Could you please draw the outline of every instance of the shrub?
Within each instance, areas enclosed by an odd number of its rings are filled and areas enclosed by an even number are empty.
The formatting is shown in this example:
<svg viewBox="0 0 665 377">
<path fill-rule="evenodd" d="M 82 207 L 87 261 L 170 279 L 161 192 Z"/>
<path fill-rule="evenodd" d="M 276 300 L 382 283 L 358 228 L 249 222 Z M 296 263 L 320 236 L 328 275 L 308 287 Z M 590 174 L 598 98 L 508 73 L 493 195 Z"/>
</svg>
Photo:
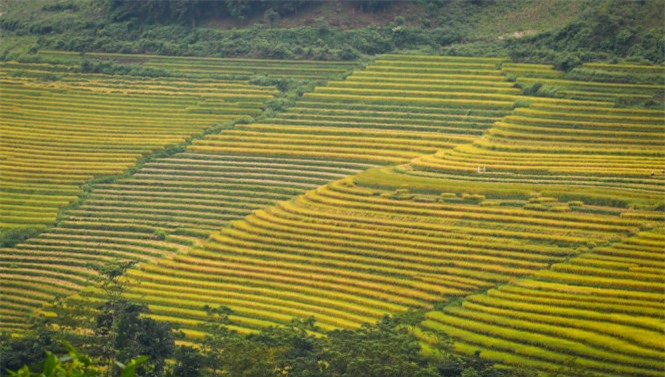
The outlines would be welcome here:
<svg viewBox="0 0 665 377">
<path fill-rule="evenodd" d="M 15 228 L 4 229 L 0 230 L 0 247 L 12 247 L 21 242 L 27 239 L 35 236 L 44 231 L 46 227 L 19 227 Z"/>
<path fill-rule="evenodd" d="M 162 241 L 166 239 L 167 238 L 167 234 L 165 230 L 160 229 L 155 231 L 152 237 L 155 240 L 160 240 Z"/>
</svg>

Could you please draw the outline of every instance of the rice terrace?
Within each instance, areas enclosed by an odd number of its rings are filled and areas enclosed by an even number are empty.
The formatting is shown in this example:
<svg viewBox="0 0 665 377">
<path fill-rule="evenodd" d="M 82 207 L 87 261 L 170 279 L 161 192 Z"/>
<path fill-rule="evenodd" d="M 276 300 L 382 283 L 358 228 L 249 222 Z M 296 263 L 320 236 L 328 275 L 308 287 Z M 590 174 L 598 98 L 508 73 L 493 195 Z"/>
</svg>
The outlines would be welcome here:
<svg viewBox="0 0 665 377">
<path fill-rule="evenodd" d="M 161 376 L 516 377 L 665 376 L 665 3 L 661 0 L 424 0 L 412 1 L 200 0 L 0 0 L 0 376 Z"/>
</svg>

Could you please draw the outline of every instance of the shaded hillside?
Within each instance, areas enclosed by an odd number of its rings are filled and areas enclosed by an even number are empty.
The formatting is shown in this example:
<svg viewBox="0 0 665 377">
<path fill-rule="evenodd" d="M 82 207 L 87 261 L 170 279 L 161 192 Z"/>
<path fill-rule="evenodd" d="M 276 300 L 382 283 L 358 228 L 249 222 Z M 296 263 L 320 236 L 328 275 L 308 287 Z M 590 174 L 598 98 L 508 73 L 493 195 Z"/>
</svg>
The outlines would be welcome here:
<svg viewBox="0 0 665 377">
<path fill-rule="evenodd" d="M 326 60 L 353 60 L 363 56 L 402 50 L 417 50 L 430 54 L 510 57 L 518 61 L 553 63 L 559 68 L 569 69 L 585 61 L 633 58 L 658 63 L 663 61 L 663 14 L 661 1 L 630 2 L 621 0 L 583 1 L 500 1 L 424 0 L 416 2 L 398 1 L 379 2 L 366 0 L 354 2 L 332 1 L 253 1 L 249 2 L 225 1 L 213 2 L 203 1 L 141 2 L 89 0 L 63 0 L 56 2 L 38 0 L 30 2 L 6 1 L 1 5 L 0 25 L 5 39 L 0 57 L 13 60 L 22 54 L 44 48 L 72 51 L 89 51 L 199 56 L 282 58 Z"/>
</svg>

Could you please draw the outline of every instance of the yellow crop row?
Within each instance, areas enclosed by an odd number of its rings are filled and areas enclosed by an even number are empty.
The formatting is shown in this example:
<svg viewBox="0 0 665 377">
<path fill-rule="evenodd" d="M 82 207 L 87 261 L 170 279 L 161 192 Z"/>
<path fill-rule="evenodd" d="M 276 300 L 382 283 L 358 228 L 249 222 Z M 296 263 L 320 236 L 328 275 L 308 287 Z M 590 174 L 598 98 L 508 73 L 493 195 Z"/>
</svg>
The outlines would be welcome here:
<svg viewBox="0 0 665 377">
<path fill-rule="evenodd" d="M 636 124 L 649 123 L 661 126 L 661 118 L 651 115 L 636 115 L 592 113 L 576 112 L 572 110 L 566 111 L 554 111 L 555 109 L 546 108 L 540 109 L 537 107 L 530 107 L 528 108 L 517 108 L 513 110 L 513 114 L 518 114 L 524 116 L 548 119 L 564 119 L 568 122 L 573 122 L 577 125 L 579 121 L 591 121 L 590 124 L 598 124 L 598 127 L 605 123 L 615 124 L 619 122 L 626 122 L 625 125 L 630 126 Z"/>
<path fill-rule="evenodd" d="M 422 246 L 427 244 L 436 245 L 444 245 L 446 251 L 451 252 L 482 254 L 489 257 L 499 257 L 504 256 L 514 260 L 524 259 L 537 262 L 550 261 L 562 256 L 566 251 L 540 245 L 528 245 L 521 242 L 497 242 L 496 238 L 479 236 L 466 236 L 460 233 L 433 232 L 429 230 L 418 231 L 412 228 L 405 227 L 403 223 L 397 222 L 377 221 L 374 226 L 370 221 L 359 222 L 360 218 L 356 217 L 348 217 L 347 222 L 351 223 L 355 220 L 353 232 L 358 239 L 365 239 L 377 247 L 384 244 L 389 245 L 395 240 L 417 251 L 408 255 L 414 256 L 428 256 L 437 257 L 436 249 L 431 249 Z M 315 216 L 301 217 L 293 217 L 286 213 L 269 209 L 256 211 L 252 216 L 246 218 L 246 222 L 253 225 L 284 230 L 295 227 L 304 233 L 319 234 L 333 236 L 341 232 L 338 221 L 330 222 Z M 307 227 L 302 227 L 306 219 Z M 244 224 L 237 224 L 238 228 Z M 312 214 L 318 213 L 312 210 Z M 381 242 L 378 238 L 384 238 Z"/>
<path fill-rule="evenodd" d="M 427 317 L 443 324 L 515 343 L 517 349 L 525 350 L 519 344 L 524 344 L 577 356 L 579 364 L 587 360 L 600 371 L 604 370 L 608 372 L 635 374 L 649 376 L 657 376 L 660 372 L 656 362 L 642 365 L 640 359 L 614 354 L 583 343 L 562 339 L 556 336 L 539 334 L 506 327 L 500 327 L 475 321 L 471 321 L 443 314 L 435 316 L 431 315 Z"/>
<path fill-rule="evenodd" d="M 656 365 L 660 362 L 665 355 L 665 350 L 662 346 L 657 346 L 653 349 L 648 346 L 637 346 L 632 344 L 632 340 L 628 341 L 622 339 L 611 333 L 607 335 L 598 329 L 610 330 L 608 326 L 589 329 L 578 327 L 570 327 L 566 324 L 553 324 L 548 320 L 551 316 L 539 315 L 536 320 L 533 316 L 526 315 L 523 319 L 519 314 L 512 311 L 478 311 L 468 306 L 462 308 L 447 308 L 444 313 L 475 323 L 481 323 L 520 330 L 530 334 L 540 334 L 590 345 L 607 352 L 607 359 L 625 363 L 646 366 L 657 369 Z M 660 337 L 662 342 L 665 338 L 661 334 L 642 332 L 641 336 Z M 572 325 L 575 321 L 569 321 Z M 585 355 L 591 355 L 587 351 Z"/>
<path fill-rule="evenodd" d="M 414 214 L 430 215 L 434 217 L 439 217 L 443 209 L 447 214 L 451 212 L 463 212 L 470 216 L 479 216 L 483 219 L 493 219 L 503 221 L 539 221 L 539 219 L 548 219 L 544 224 L 566 227 L 570 225 L 566 221 L 580 222 L 585 224 L 576 224 L 575 227 L 591 226 L 590 229 L 605 230 L 615 232 L 625 230 L 625 226 L 636 226 L 641 222 L 629 221 L 610 216 L 593 215 L 547 214 L 548 213 L 533 214 L 518 208 L 490 208 L 467 204 L 452 205 L 444 203 L 421 203 L 413 201 L 405 201 L 397 202 L 393 200 L 368 196 L 369 192 L 358 195 L 362 190 L 357 187 L 348 188 L 338 182 L 316 189 L 316 194 L 343 200 L 359 201 L 365 204 L 377 204 L 382 207 L 389 203 L 393 211 L 397 208 L 401 210 L 408 208 L 412 210 Z M 532 219 L 523 219 L 527 212 Z"/>
<path fill-rule="evenodd" d="M 418 102 L 425 100 L 440 100 L 453 99 L 475 101 L 479 100 L 500 101 L 516 101 L 518 92 L 513 92 L 513 94 L 497 94 L 490 91 L 476 92 L 465 90 L 457 92 L 455 91 L 443 91 L 433 88 L 430 90 L 405 90 L 375 89 L 364 87 L 358 88 L 325 86 L 317 89 L 312 95 L 327 95 L 336 98 L 345 98 L 345 96 L 361 95 L 369 99 L 375 100 L 379 98 L 403 100 L 408 101 L 412 99 Z"/>
<path fill-rule="evenodd" d="M 553 304 L 560 305 L 565 302 L 568 307 L 577 307 L 581 309 L 594 309 L 596 304 L 601 305 L 609 305 L 603 309 L 598 311 L 609 309 L 611 305 L 615 305 L 613 310 L 646 316 L 658 317 L 660 312 L 665 308 L 665 303 L 660 302 L 662 295 L 645 293 L 641 292 L 580 286 L 572 286 L 561 283 L 525 279 L 513 282 L 509 285 L 502 286 L 488 293 L 491 298 L 505 297 L 516 302 L 528 302 L 532 300 L 552 300 Z M 592 305 L 587 307 L 584 305 Z"/>
<path fill-rule="evenodd" d="M 615 128 L 619 131 L 623 131 L 634 130 L 638 132 L 643 131 L 665 131 L 665 127 L 661 124 L 646 125 L 633 123 L 626 123 L 619 119 L 622 123 L 596 122 L 573 120 L 567 120 L 540 118 L 528 117 L 511 115 L 504 118 L 504 121 L 536 126 L 553 126 L 563 128 L 567 125 L 574 129 L 574 127 L 587 127 L 590 129 L 602 129 L 611 127 Z"/>
<path fill-rule="evenodd" d="M 608 151 L 615 150 L 617 155 L 643 155 L 649 157 L 665 157 L 665 150 L 657 144 L 645 146 L 625 148 L 621 148 L 614 143 L 597 143 L 592 146 L 572 146 L 568 143 L 551 142 L 544 145 L 539 143 L 513 141 L 510 143 L 500 143 L 496 142 L 491 138 L 488 137 L 484 139 L 479 139 L 474 142 L 476 146 L 490 150 L 507 151 L 514 153 L 530 153 L 579 154 L 608 154 Z"/>
<path fill-rule="evenodd" d="M 154 269 L 155 273 L 148 271 L 132 270 L 127 273 L 129 277 L 136 280 L 142 286 L 155 290 L 162 290 L 165 285 L 172 287 L 177 291 L 194 294 L 199 293 L 212 292 L 213 295 L 218 295 L 218 292 L 235 292 L 267 297 L 278 299 L 282 298 L 287 301 L 294 301 L 298 302 L 305 301 L 358 314 L 362 316 L 372 316 L 389 312 L 398 313 L 407 310 L 402 306 L 379 300 L 374 300 L 368 297 L 364 297 L 331 291 L 322 291 L 304 286 L 296 287 L 283 285 L 273 282 L 269 286 L 261 281 L 256 284 L 246 284 L 242 281 L 215 281 L 198 279 L 194 280 L 175 277 L 158 273 L 160 269 Z"/>
<path fill-rule="evenodd" d="M 292 242 L 299 239 L 299 248 L 303 248 L 300 242 L 311 242 L 313 246 L 322 242 L 324 238 L 330 240 L 330 244 L 319 248 L 334 251 L 330 253 L 319 252 L 318 248 L 314 247 L 316 255 L 324 255 L 332 259 L 357 260 L 372 266 L 376 264 L 388 264 L 398 268 L 402 262 L 404 267 L 410 266 L 414 269 L 435 272 L 439 269 L 434 266 L 457 264 L 456 259 L 478 263 L 481 270 L 484 262 L 500 265 L 510 265 L 531 268 L 542 266 L 542 262 L 532 262 L 536 257 L 529 255 L 521 255 L 503 251 L 495 252 L 452 245 L 448 243 L 437 242 L 443 238 L 434 238 L 429 250 L 424 250 L 426 243 L 419 244 L 400 239 L 393 242 L 393 250 L 388 242 L 381 240 L 380 235 L 387 235 L 391 232 L 375 230 L 376 237 L 359 235 L 355 231 L 351 240 L 348 232 L 340 231 L 336 233 L 324 230 L 320 226 L 314 227 L 307 226 L 299 230 L 297 235 L 289 234 L 287 239 Z M 232 244 L 243 236 L 233 232 L 240 230 L 247 232 L 259 232 L 252 228 L 260 226 L 261 233 L 274 233 L 276 237 L 283 232 L 287 234 L 288 227 L 282 224 L 286 223 L 295 225 L 297 221 L 285 222 L 266 222 L 259 220 L 257 214 L 257 218 L 248 216 L 246 222 L 234 224 L 234 230 L 225 230 L 224 234 L 233 236 L 231 240 L 227 239 L 222 242 Z M 253 233 L 246 240 L 255 242 L 254 238 L 262 235 Z M 352 254 L 343 253 L 344 247 L 354 249 Z M 211 236 L 218 241 L 219 236 Z M 369 260 L 367 256 L 374 257 Z M 359 233 L 364 233 L 360 228 Z"/>
<path fill-rule="evenodd" d="M 509 101 L 486 100 L 470 99 L 442 98 L 420 97 L 399 97 L 371 96 L 365 95 L 339 94 L 314 92 L 305 94 L 303 98 L 310 99 L 354 101 L 359 101 L 384 102 L 388 104 L 391 102 L 421 104 L 428 104 L 464 108 L 472 108 L 479 107 L 484 108 L 507 109 L 512 108 L 512 100 L 517 99 L 514 98 Z"/>
<path fill-rule="evenodd" d="M 234 282 L 260 286 L 266 286 L 276 290 L 285 289 L 289 291 L 312 291 L 315 296 L 334 297 L 339 294 L 358 297 L 353 302 L 361 302 L 366 298 L 385 301 L 390 304 L 420 307 L 428 307 L 425 302 L 413 299 L 405 296 L 374 290 L 368 291 L 355 287 L 317 280 L 312 280 L 283 276 L 274 276 L 268 272 L 256 272 L 212 269 L 200 268 L 196 266 L 186 269 L 182 266 L 170 263 L 164 263 L 164 265 L 153 267 L 147 264 L 142 266 L 143 270 L 154 274 L 184 278 L 191 280 L 208 280 L 212 282 Z M 223 272 L 223 276 L 218 275 Z"/>
<path fill-rule="evenodd" d="M 360 91 L 366 90 L 370 93 L 392 93 L 393 91 L 402 89 L 402 93 L 421 93 L 428 92 L 432 95 L 437 96 L 443 92 L 465 93 L 470 92 L 505 94 L 519 94 L 521 90 L 508 86 L 491 86 L 481 85 L 485 82 L 463 81 L 447 81 L 440 85 L 436 85 L 430 81 L 426 86 L 425 84 L 403 83 L 404 82 L 395 83 L 383 81 L 372 82 L 364 81 L 347 80 L 338 82 L 329 82 L 326 86 L 321 88 L 324 93 L 330 89 L 339 90 L 344 90 L 351 89 Z"/>
<path fill-rule="evenodd" d="M 663 85 L 646 84 L 618 83 L 608 82 L 599 82 L 585 81 L 553 79 L 533 78 L 522 77 L 518 79 L 518 81 L 527 82 L 539 82 L 545 84 L 577 87 L 575 86 L 615 89 L 621 88 L 624 92 L 629 92 L 633 90 L 643 89 L 661 91 L 665 88 Z"/>
<path fill-rule="evenodd" d="M 368 318 L 350 315 L 346 313 L 326 310 L 325 308 L 297 304 L 292 307 L 281 305 L 275 305 L 264 303 L 261 297 L 247 297 L 240 299 L 233 299 L 225 295 L 220 298 L 219 294 L 216 298 L 211 296 L 205 298 L 208 302 L 203 305 L 226 305 L 234 309 L 237 316 L 249 316 L 279 323 L 286 323 L 295 317 L 306 317 L 313 315 L 322 322 L 345 328 L 353 328 L 366 321 Z M 156 314 L 173 314 L 205 320 L 205 313 L 200 297 L 182 297 L 174 295 L 166 297 L 147 295 L 142 295 L 138 292 L 127 294 L 128 298 L 147 302 Z"/>
<path fill-rule="evenodd" d="M 428 79 L 424 78 L 404 78 L 396 75 L 384 76 L 374 75 L 364 71 L 359 71 L 348 77 L 343 82 L 349 85 L 361 85 L 370 83 L 373 85 L 379 85 L 384 84 L 390 86 L 404 84 L 408 87 L 433 87 L 431 86 L 441 87 L 449 85 L 454 86 L 462 86 L 467 85 L 474 86 L 496 90 L 496 88 L 512 88 L 514 84 L 506 81 L 492 80 L 483 80 L 473 76 L 466 77 L 459 75 L 450 75 L 451 77 L 436 79 L 432 78 Z M 329 82 L 328 85 L 330 85 L 337 82 Z"/>
<path fill-rule="evenodd" d="M 239 287 L 226 284 L 225 297 L 230 297 L 242 300 L 254 300 L 259 299 L 263 302 L 270 303 L 274 305 L 305 305 L 314 307 L 318 310 L 329 310 L 336 313 L 338 312 L 354 314 L 359 317 L 370 318 L 375 318 L 385 314 L 383 310 L 342 301 L 292 292 L 280 292 L 263 288 L 249 287 Z M 206 289 L 196 288 L 185 285 L 178 285 L 173 287 L 173 289 L 165 292 L 160 284 L 156 284 L 148 282 L 140 282 L 140 284 L 131 288 L 130 291 L 140 295 L 146 294 L 159 295 L 174 295 L 178 297 L 187 297 L 195 301 L 198 297 L 198 303 L 210 300 L 209 303 L 213 303 L 215 299 L 219 300 L 219 290 L 215 289 Z"/>
<path fill-rule="evenodd" d="M 199 259 L 190 260 L 185 257 L 177 257 L 178 268 L 194 271 L 205 269 L 223 275 L 229 274 L 234 275 L 240 274 L 246 276 L 263 276 L 263 279 L 268 281 L 273 280 L 302 281 L 304 285 L 315 281 L 324 284 L 332 284 L 340 289 L 346 289 L 350 291 L 357 290 L 371 296 L 375 292 L 411 298 L 424 301 L 434 301 L 439 297 L 410 286 L 410 282 L 379 275 L 347 270 L 335 269 L 336 273 L 332 276 L 326 276 L 331 270 L 323 266 L 311 265 L 304 266 L 300 264 L 290 263 L 277 260 L 264 261 L 254 258 L 246 258 L 237 256 L 232 258 L 227 256 L 223 262 L 203 261 Z"/>
<path fill-rule="evenodd" d="M 526 221 L 520 223 L 518 218 L 511 222 L 511 227 L 501 226 L 502 222 L 500 218 L 490 222 L 491 217 L 480 214 L 471 215 L 467 214 L 460 215 L 452 212 L 450 216 L 454 218 L 458 217 L 470 219 L 478 222 L 474 225 L 481 225 L 481 220 L 484 228 L 488 229 L 497 228 L 497 234 L 521 238 L 529 233 L 528 228 L 532 231 L 537 229 L 539 236 L 546 237 L 555 237 L 559 232 L 558 228 L 552 229 L 547 223 L 552 221 L 543 221 L 543 225 L 526 224 Z M 583 239 L 579 237 L 600 238 L 608 237 L 600 232 L 590 231 L 568 232 L 566 233 L 573 235 L 568 239 L 572 240 L 574 236 L 578 241 Z M 348 202 L 325 199 L 325 205 L 331 208 L 343 208 Z M 459 228 L 458 221 L 446 219 L 446 213 L 442 213 L 442 220 L 436 221 L 435 224 L 450 224 L 450 226 Z M 357 203 L 353 204 L 353 209 L 361 209 L 363 213 L 367 212 L 372 214 L 371 206 L 363 205 Z M 305 197 L 311 200 L 316 199 L 314 192 L 308 192 Z M 510 231 L 503 231 L 498 229 L 504 227 L 512 230 Z M 417 217 L 411 221 L 418 222 L 423 221 Z M 324 205 L 322 201 L 318 201 L 319 206 Z M 464 221 L 469 224 L 474 224 L 469 220 Z M 400 217 L 399 213 L 392 217 Z M 301 198 L 296 199 L 301 201 Z"/>
<path fill-rule="evenodd" d="M 600 102 L 593 106 L 588 106 L 587 102 L 581 105 L 572 107 L 557 103 L 551 103 L 536 101 L 528 107 L 536 109 L 545 109 L 550 111 L 571 112 L 594 113 L 598 113 L 602 115 L 609 115 L 613 116 L 618 115 L 624 115 L 633 116 L 637 115 L 644 116 L 656 117 L 663 114 L 662 110 L 635 108 L 614 108 L 605 103 Z"/>
<path fill-rule="evenodd" d="M 611 70 L 619 70 L 650 71 L 654 73 L 662 73 L 664 68 L 659 65 L 630 64 L 620 63 L 622 64 L 608 63 L 601 63 L 589 62 L 582 65 L 586 68 L 595 68 Z"/>
<path fill-rule="evenodd" d="M 600 132 L 575 132 L 563 129 L 557 134 L 556 132 L 548 133 L 539 133 L 537 128 L 523 127 L 515 126 L 497 121 L 494 128 L 487 130 L 485 134 L 497 138 L 506 138 L 512 141 L 519 140 L 532 141 L 545 144 L 553 142 L 577 144 L 586 143 L 592 145 L 603 143 L 612 144 L 637 148 L 642 145 L 651 146 L 657 145 L 658 141 L 652 135 L 634 133 L 629 137 L 626 132 L 613 138 L 613 133 L 604 134 Z"/>
<path fill-rule="evenodd" d="M 581 237 L 567 236 L 555 234 L 536 234 L 532 232 L 524 231 L 512 231 L 500 229 L 486 229 L 474 227 L 470 228 L 459 226 L 440 223 L 431 223 L 403 222 L 390 219 L 380 219 L 381 223 L 389 224 L 399 226 L 407 225 L 409 229 L 419 229 L 453 234 L 457 233 L 469 236 L 487 236 L 520 240 L 537 240 L 549 242 L 555 242 L 578 243 L 584 244 L 588 241 L 586 237 Z M 344 221 L 345 217 L 333 213 L 335 212 L 322 214 L 318 211 L 305 209 L 301 206 L 297 206 L 293 203 L 281 202 L 276 204 L 286 212 L 301 215 L 310 214 L 310 217 L 316 217 L 333 220 L 340 220 Z M 379 222 L 368 218 L 365 222 Z M 350 216 L 357 216 L 354 213 Z"/>
<path fill-rule="evenodd" d="M 228 143 L 239 142 L 265 143 L 269 146 L 284 144 L 297 144 L 301 143 L 307 146 L 316 145 L 333 148 L 337 146 L 347 146 L 351 144 L 359 149 L 374 147 L 385 149 L 393 148 L 399 151 L 408 151 L 423 148 L 434 151 L 438 148 L 451 146 L 453 142 L 460 142 L 455 136 L 434 140 L 426 138 L 409 138 L 407 133 L 402 133 L 402 136 L 397 136 L 399 132 L 392 135 L 383 131 L 355 132 L 347 132 L 343 129 L 338 131 L 328 126 L 316 134 L 300 133 L 296 132 L 305 132 L 308 127 L 296 128 L 286 126 L 283 132 L 278 132 L 276 128 L 269 129 L 272 132 L 254 132 L 246 130 L 232 130 L 219 135 L 212 136 L 204 140 L 198 141 L 198 145 L 213 145 L 224 142 Z M 461 137 L 462 141 L 468 137 Z"/>
<path fill-rule="evenodd" d="M 631 351 L 638 356 L 644 355 L 663 359 L 665 350 L 662 342 L 663 334 L 656 332 L 625 325 L 578 318 L 562 317 L 558 315 L 543 313 L 526 312 L 483 305 L 467 301 L 463 305 L 464 309 L 497 315 L 508 318 L 517 319 L 534 323 L 555 325 L 570 329 L 578 329 L 608 336 L 604 341 L 609 345 L 617 343 L 616 339 L 623 339 L 631 343 L 623 343 L 617 347 L 613 347 L 613 351 L 621 353 L 625 351 Z M 600 343 L 599 347 L 603 348 L 607 345 Z M 593 334 L 590 338 L 597 340 Z"/>
<path fill-rule="evenodd" d="M 538 296 L 522 290 L 507 289 L 489 290 L 487 295 L 468 296 L 467 300 L 476 303 L 513 310 L 517 310 L 536 313 L 555 314 L 561 317 L 586 319 L 592 321 L 616 323 L 657 332 L 663 332 L 665 326 L 659 321 L 658 316 L 648 315 L 658 311 L 642 307 L 638 309 L 634 308 L 622 308 L 626 303 L 596 302 L 592 299 L 584 301 L 578 300 L 569 301 L 569 297 L 554 295 Z M 570 285 L 574 290 L 574 285 Z"/>
<path fill-rule="evenodd" d="M 383 164 L 398 163 L 402 163 L 417 156 L 417 153 L 410 153 L 380 150 L 366 150 L 354 148 L 344 148 L 326 149 L 319 147 L 309 147 L 305 150 L 304 146 L 299 146 L 298 149 L 288 146 L 277 148 L 273 145 L 269 146 L 254 143 L 256 144 L 244 144 L 240 146 L 228 146 L 213 147 L 196 145 L 192 145 L 189 150 L 198 152 L 222 154 L 228 153 L 254 155 L 274 156 L 279 157 L 283 156 L 322 159 L 320 158 L 338 159 L 344 161 L 366 161 Z"/>
<path fill-rule="evenodd" d="M 332 246 L 326 247 L 320 252 L 316 245 L 322 241 L 313 236 L 299 237 L 295 235 L 288 235 L 289 242 L 274 238 L 272 247 L 265 247 L 263 242 L 270 239 L 271 232 L 262 231 L 260 235 L 240 233 L 236 231 L 225 231 L 226 237 L 214 239 L 225 243 L 217 245 L 207 245 L 210 249 L 260 257 L 269 257 L 298 262 L 318 263 L 326 266 L 399 275 L 410 275 L 425 272 L 432 274 L 446 274 L 454 270 L 466 277 L 484 278 L 479 272 L 493 272 L 492 278 L 500 278 L 507 275 L 516 275 L 543 266 L 508 259 L 484 258 L 480 256 L 459 254 L 452 252 L 440 252 L 438 260 L 431 260 L 429 269 L 421 265 L 428 260 L 417 255 L 418 251 L 409 249 L 399 244 L 392 250 L 374 247 L 370 249 L 361 242 L 354 240 L 346 242 L 342 239 L 329 239 Z M 435 286 L 422 287 L 434 291 L 440 290 Z M 401 252 L 416 254 L 416 256 L 402 255 Z M 347 260 L 361 261 L 351 263 Z M 401 263 L 402 270 L 398 269 Z"/>
</svg>

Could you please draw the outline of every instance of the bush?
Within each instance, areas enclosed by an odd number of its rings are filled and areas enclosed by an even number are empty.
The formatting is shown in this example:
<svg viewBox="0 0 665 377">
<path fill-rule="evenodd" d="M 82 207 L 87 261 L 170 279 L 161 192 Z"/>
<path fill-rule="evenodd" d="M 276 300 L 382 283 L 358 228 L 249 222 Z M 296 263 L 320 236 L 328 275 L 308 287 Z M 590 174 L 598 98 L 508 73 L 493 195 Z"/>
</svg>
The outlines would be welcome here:
<svg viewBox="0 0 665 377">
<path fill-rule="evenodd" d="M 21 242 L 27 239 L 35 236 L 44 231 L 47 227 L 16 227 L 18 228 L 0 229 L 0 247 L 12 247 Z"/>
<path fill-rule="evenodd" d="M 160 229 L 155 231 L 151 239 L 163 241 L 164 240 L 167 238 L 167 234 L 165 230 Z"/>
</svg>

